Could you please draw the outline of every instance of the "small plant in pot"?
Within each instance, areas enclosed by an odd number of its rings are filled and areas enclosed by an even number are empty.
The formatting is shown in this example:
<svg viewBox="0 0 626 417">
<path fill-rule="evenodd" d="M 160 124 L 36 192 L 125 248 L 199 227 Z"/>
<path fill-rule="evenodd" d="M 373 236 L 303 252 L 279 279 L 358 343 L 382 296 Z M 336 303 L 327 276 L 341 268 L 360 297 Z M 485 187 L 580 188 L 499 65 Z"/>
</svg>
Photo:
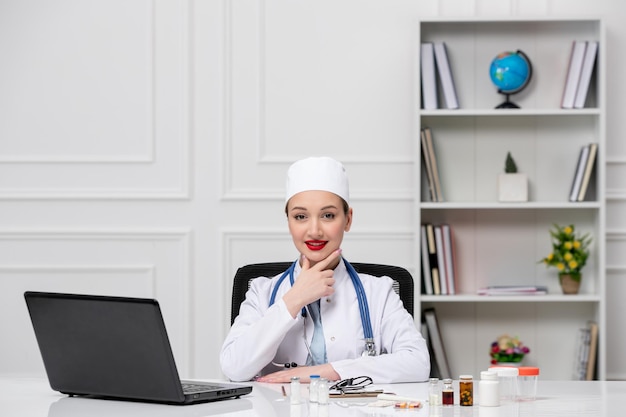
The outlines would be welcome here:
<svg viewBox="0 0 626 417">
<path fill-rule="evenodd" d="M 589 255 L 589 246 L 591 239 L 589 233 L 582 235 L 577 235 L 574 225 L 562 226 L 554 224 L 554 228 L 550 232 L 552 243 L 552 251 L 544 258 L 538 261 L 544 263 L 548 267 L 554 267 L 558 270 L 560 283 L 565 294 L 574 294 L 578 293 L 582 276 L 582 269 L 585 265 Z"/>
<path fill-rule="evenodd" d="M 524 202 L 528 201 L 528 183 L 527 174 L 519 173 L 518 170 L 517 165 L 510 152 L 508 152 L 505 161 L 505 173 L 498 176 L 498 200 L 502 202 Z"/>
</svg>

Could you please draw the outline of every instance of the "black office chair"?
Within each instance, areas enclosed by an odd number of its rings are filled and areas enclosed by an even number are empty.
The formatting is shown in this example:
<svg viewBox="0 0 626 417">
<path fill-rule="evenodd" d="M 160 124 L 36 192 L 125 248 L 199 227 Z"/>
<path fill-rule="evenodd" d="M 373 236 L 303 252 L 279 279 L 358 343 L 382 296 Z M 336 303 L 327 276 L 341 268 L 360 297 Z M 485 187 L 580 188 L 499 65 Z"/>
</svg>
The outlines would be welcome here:
<svg viewBox="0 0 626 417">
<path fill-rule="evenodd" d="M 250 286 L 250 282 L 253 278 L 263 277 L 271 278 L 287 270 L 292 262 L 275 262 L 273 263 L 266 263 L 250 264 L 239 268 L 234 276 L 231 310 L 231 326 L 239 312 L 241 303 L 245 300 L 245 296 Z M 399 296 L 403 303 L 406 310 L 414 317 L 414 287 L 412 275 L 405 269 L 397 266 L 363 263 L 351 263 L 357 272 L 371 275 L 376 277 L 387 276 L 394 280 L 393 288 Z"/>
</svg>

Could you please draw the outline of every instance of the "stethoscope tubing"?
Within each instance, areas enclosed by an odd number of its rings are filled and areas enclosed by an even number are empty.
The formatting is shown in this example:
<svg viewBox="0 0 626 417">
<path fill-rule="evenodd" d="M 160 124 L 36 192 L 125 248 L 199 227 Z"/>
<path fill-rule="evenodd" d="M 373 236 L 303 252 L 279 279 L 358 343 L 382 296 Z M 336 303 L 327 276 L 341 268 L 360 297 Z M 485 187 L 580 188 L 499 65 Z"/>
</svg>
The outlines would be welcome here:
<svg viewBox="0 0 626 417">
<path fill-rule="evenodd" d="M 373 343 L 373 333 L 367 298 L 361 281 L 354 267 L 344 258 L 343 259 L 345 266 L 354 286 L 358 301 L 360 314 L 364 335 L 366 342 L 366 347 L 368 342 Z M 274 304 L 278 290 L 285 278 L 288 276 L 292 287 L 294 283 L 294 273 L 296 265 L 298 261 L 296 260 L 290 266 L 281 276 L 277 281 L 275 286 L 271 294 L 269 302 L 269 307 Z M 306 317 L 307 313 L 306 308 L 302 307 L 302 316 Z"/>
</svg>

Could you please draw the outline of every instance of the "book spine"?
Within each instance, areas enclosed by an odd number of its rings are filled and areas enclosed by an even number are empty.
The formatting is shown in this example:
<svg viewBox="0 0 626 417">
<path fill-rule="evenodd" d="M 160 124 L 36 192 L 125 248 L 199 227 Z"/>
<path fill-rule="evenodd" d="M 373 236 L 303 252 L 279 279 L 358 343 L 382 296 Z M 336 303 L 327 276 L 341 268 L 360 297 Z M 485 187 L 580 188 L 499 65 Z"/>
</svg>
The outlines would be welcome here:
<svg viewBox="0 0 626 417">
<path fill-rule="evenodd" d="M 589 145 L 589 156 L 588 156 L 584 174 L 582 181 L 581 186 L 578 197 L 578 201 L 584 201 L 593 169 L 594 168 L 597 151 L 597 143 L 593 143 Z"/>
<path fill-rule="evenodd" d="M 438 109 L 438 100 L 436 86 L 436 77 L 435 66 L 434 49 L 432 43 L 421 43 L 420 62 L 421 74 L 422 96 L 423 108 L 427 110 Z"/>
<path fill-rule="evenodd" d="M 582 147 L 580 152 L 579 157 L 571 190 L 569 199 L 572 203 L 578 201 L 578 197 L 584 174 L 587 161 L 589 154 L 589 145 L 587 145 Z"/>
<path fill-rule="evenodd" d="M 426 224 L 427 237 L 428 243 L 429 255 L 429 259 L 431 271 L 431 275 L 434 295 L 440 295 L 441 293 L 439 274 L 439 268 L 437 258 L 434 228 L 432 224 Z"/>
<path fill-rule="evenodd" d="M 442 230 L 446 263 L 446 274 L 448 281 L 448 294 L 452 295 L 456 294 L 456 266 L 452 230 L 450 226 L 446 224 L 442 225 Z"/>
<path fill-rule="evenodd" d="M 595 66 L 596 59 L 599 43 L 596 41 L 589 41 L 586 49 L 582 67 L 581 74 L 574 102 L 574 108 L 584 108 L 592 76 L 594 66 Z"/>
<path fill-rule="evenodd" d="M 421 249 L 422 271 L 422 276 L 426 295 L 433 295 L 433 290 L 431 270 L 429 256 L 428 241 L 426 229 L 426 225 L 421 225 L 421 239 L 420 243 Z"/>
<path fill-rule="evenodd" d="M 453 79 L 448 56 L 446 44 L 442 42 L 434 43 L 434 49 L 436 65 L 444 96 L 446 103 L 446 107 L 449 109 L 458 109 L 459 107 L 458 99 L 455 86 Z"/>
<path fill-rule="evenodd" d="M 445 247 L 444 247 L 442 230 L 441 226 L 435 226 L 434 229 L 438 264 L 439 266 L 439 273 L 440 283 L 441 295 L 448 295 L 448 289 L 446 265 L 445 251 Z"/>
<path fill-rule="evenodd" d="M 423 160 L 427 178 L 429 193 L 432 202 L 436 202 L 437 198 L 434 181 L 433 173 L 431 164 L 430 153 L 425 132 L 423 128 L 420 133 L 421 144 Z"/>
<path fill-rule="evenodd" d="M 573 108 L 577 88 L 579 83 L 582 67 L 585 51 L 587 43 L 584 41 L 573 41 L 567 77 L 566 79 L 565 88 L 563 93 L 561 107 L 564 108 Z"/>
<path fill-rule="evenodd" d="M 424 128 L 424 131 L 429 152 L 430 162 L 432 168 L 433 174 L 433 179 L 435 186 L 435 192 L 437 197 L 437 201 L 440 202 L 444 201 L 442 193 L 440 180 L 439 173 L 432 134 L 431 128 Z"/>
</svg>

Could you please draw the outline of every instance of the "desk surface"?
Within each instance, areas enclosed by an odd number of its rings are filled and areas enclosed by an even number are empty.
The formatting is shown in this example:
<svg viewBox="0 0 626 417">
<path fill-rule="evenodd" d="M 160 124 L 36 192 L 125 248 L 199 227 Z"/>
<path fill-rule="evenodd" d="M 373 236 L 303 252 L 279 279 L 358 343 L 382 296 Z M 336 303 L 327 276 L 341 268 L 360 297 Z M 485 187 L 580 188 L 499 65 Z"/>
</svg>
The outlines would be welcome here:
<svg viewBox="0 0 626 417">
<path fill-rule="evenodd" d="M 176 406 L 67 397 L 51 390 L 46 379 L 6 377 L 0 377 L 0 408 L 2 416 L 55 417 L 88 416 L 145 417 L 201 417 L 217 415 L 225 415 L 235 417 L 271 417 L 384 416 L 402 413 L 402 417 L 420 416 L 439 417 L 463 417 L 478 416 L 489 417 L 512 416 L 516 417 L 533 416 L 618 416 L 623 414 L 622 407 L 626 398 L 626 381 L 539 381 L 537 400 L 530 402 L 517 402 L 495 407 L 461 407 L 457 405 L 450 407 L 434 407 L 430 409 L 428 404 L 417 410 L 402 410 L 391 407 L 379 408 L 367 406 L 376 398 L 365 398 L 345 400 L 331 398 L 329 406 L 312 407 L 306 400 L 308 385 L 302 384 L 303 404 L 292 406 L 288 398 L 282 396 L 281 385 L 255 383 L 252 393 L 238 399 L 188 406 Z M 407 384 L 380 385 L 376 387 L 401 395 L 427 399 L 427 383 Z M 480 393 L 476 390 L 478 401 Z M 286 389 L 289 394 L 289 384 Z"/>
</svg>

